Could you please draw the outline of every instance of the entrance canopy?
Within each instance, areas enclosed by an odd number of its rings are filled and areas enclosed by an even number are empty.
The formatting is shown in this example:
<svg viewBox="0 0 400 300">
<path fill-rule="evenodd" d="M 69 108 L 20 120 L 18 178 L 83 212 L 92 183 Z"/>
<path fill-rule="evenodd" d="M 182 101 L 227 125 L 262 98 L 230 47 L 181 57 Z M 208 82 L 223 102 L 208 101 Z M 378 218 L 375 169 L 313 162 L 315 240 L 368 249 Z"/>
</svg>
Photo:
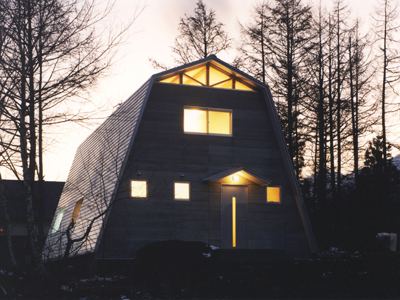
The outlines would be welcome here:
<svg viewBox="0 0 400 300">
<path fill-rule="evenodd" d="M 257 184 L 261 186 L 265 186 L 271 184 L 272 181 L 246 168 L 242 167 L 237 167 L 239 168 L 234 168 L 211 176 L 203 180 L 208 183 L 215 182 L 226 184 L 237 185 L 244 185 L 249 183 L 249 182 Z"/>
</svg>

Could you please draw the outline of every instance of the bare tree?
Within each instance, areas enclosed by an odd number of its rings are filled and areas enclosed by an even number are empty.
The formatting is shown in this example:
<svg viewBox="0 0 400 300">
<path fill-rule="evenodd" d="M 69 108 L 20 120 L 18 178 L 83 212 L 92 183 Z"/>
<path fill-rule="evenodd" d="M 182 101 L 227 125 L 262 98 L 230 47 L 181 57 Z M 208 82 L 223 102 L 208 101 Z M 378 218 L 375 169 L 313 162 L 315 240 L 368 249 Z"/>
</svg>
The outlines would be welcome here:
<svg viewBox="0 0 400 300">
<path fill-rule="evenodd" d="M 276 96 L 284 101 L 280 102 L 278 111 L 281 121 L 290 155 L 292 158 L 297 176 L 300 176 L 301 170 L 304 164 L 304 129 L 301 108 L 300 104 L 304 96 L 301 87 L 301 80 L 305 65 L 306 57 L 312 32 L 311 27 L 312 15 L 310 6 L 303 5 L 300 0 L 276 0 L 273 5 L 267 2 L 262 3 L 256 7 L 254 15 L 254 23 L 247 26 L 241 26 L 243 35 L 242 44 L 242 54 L 244 63 L 250 73 L 259 79 L 268 82 Z"/>
<path fill-rule="evenodd" d="M 242 40 L 238 49 L 240 56 L 236 59 L 240 61 L 242 68 L 264 83 L 266 83 L 266 78 L 268 54 L 271 55 L 271 51 L 268 50 L 269 48 L 267 44 L 268 38 L 268 28 L 269 22 L 268 7 L 266 2 L 262 2 L 257 6 L 253 8 L 252 19 L 248 25 L 244 25 L 239 23 Z"/>
<path fill-rule="evenodd" d="M 93 85 L 98 77 L 110 66 L 113 52 L 122 40 L 124 33 L 133 21 L 116 33 L 108 32 L 108 39 L 103 38 L 106 32 L 99 32 L 99 24 L 106 18 L 112 7 L 109 3 L 103 12 L 96 12 L 96 0 L 87 1 L 75 0 L 62 1 L 58 0 L 18 0 L 6 1 L 0 1 L 1 32 L 7 39 L 6 47 L 3 47 L 0 64 L 0 70 L 2 81 L 1 97 L 4 101 L 2 121 L 6 126 L 2 128 L 2 132 L 12 143 L 8 149 L 8 153 L 13 151 L 21 155 L 16 167 L 14 161 L 8 162 L 16 173 L 21 173 L 23 178 L 26 202 L 28 231 L 35 267 L 42 273 L 43 268 L 33 214 L 33 182 L 37 178 L 43 183 L 43 127 L 75 119 L 73 115 L 58 112 L 57 109 L 61 103 L 73 96 L 79 95 Z M 43 229 L 41 225 L 39 231 L 43 236 Z"/>
<path fill-rule="evenodd" d="M 387 162 L 387 137 L 386 118 L 387 114 L 391 112 L 391 109 L 387 110 L 386 106 L 392 104 L 388 102 L 389 91 L 395 92 L 395 85 L 400 81 L 400 54 L 399 50 L 400 40 L 396 35 L 396 34 L 400 27 L 397 21 L 398 17 L 397 5 L 397 1 L 389 0 L 380 0 L 373 16 L 374 24 L 374 31 L 376 38 L 376 42 L 378 45 L 379 53 L 378 58 L 380 62 L 380 67 L 382 79 L 381 94 L 382 141 L 383 145 L 383 151 L 384 167 Z"/>
<path fill-rule="evenodd" d="M 230 40 L 227 34 L 223 29 L 224 24 L 217 21 L 215 11 L 206 7 L 202 0 L 199 0 L 194 11 L 194 16 L 185 16 L 180 19 L 179 28 L 180 35 L 175 40 L 175 44 L 172 48 L 172 52 L 176 55 L 175 62 L 178 65 L 186 64 L 193 61 L 204 58 L 212 54 L 217 54 L 230 48 Z M 150 60 L 154 68 L 167 69 L 168 67 L 163 64 L 158 62 L 150 57 Z"/>
</svg>

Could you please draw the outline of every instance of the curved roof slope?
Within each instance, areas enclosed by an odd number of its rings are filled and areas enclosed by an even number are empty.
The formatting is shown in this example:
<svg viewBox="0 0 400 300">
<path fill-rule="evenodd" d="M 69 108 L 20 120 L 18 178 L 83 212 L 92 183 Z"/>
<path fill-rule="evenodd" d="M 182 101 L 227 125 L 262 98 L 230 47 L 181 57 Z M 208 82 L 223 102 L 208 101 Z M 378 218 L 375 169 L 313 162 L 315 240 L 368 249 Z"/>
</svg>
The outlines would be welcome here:
<svg viewBox="0 0 400 300">
<path fill-rule="evenodd" d="M 213 54 L 206 58 L 175 68 L 153 75 L 146 83 L 127 100 L 99 127 L 81 144 L 77 151 L 53 220 L 52 229 L 57 221 L 58 214 L 62 217 L 58 230 L 51 229 L 47 238 L 43 254 L 45 259 L 56 259 L 62 255 L 66 244 L 65 232 L 73 214 L 75 207 L 83 199 L 82 204 L 74 230 L 73 237 L 77 238 L 83 235 L 86 229 L 95 216 L 104 213 L 102 217 L 95 221 L 88 237 L 83 243 L 76 243 L 73 250 L 73 254 L 83 254 L 94 251 L 106 219 L 107 208 L 113 200 L 123 173 L 138 126 L 154 81 L 161 81 L 179 84 L 189 84 L 216 87 L 239 89 L 262 90 L 267 104 L 271 109 L 276 134 L 280 137 L 280 145 L 286 159 L 284 159 L 287 170 L 292 175 L 290 179 L 299 209 L 305 230 L 309 240 L 311 251 L 318 252 L 311 228 L 292 165 L 280 126 L 279 121 L 268 86 L 254 78 L 222 61 Z M 228 76 L 221 79 L 211 79 L 211 68 Z M 199 69 L 206 66 L 208 75 L 191 71 Z M 225 84 L 231 84 L 230 88 Z M 185 79 L 190 81 L 184 83 Z"/>
<path fill-rule="evenodd" d="M 46 241 L 46 245 L 43 254 L 46 259 L 57 258 L 63 255 L 66 239 L 65 232 L 69 224 L 75 205 L 79 200 L 83 199 L 81 207 L 73 234 L 73 238 L 78 238 L 82 236 L 93 218 L 105 212 L 118 187 L 119 179 L 122 174 L 123 166 L 133 134 L 137 129 L 139 116 L 151 84 L 151 80 L 149 80 L 127 100 L 88 137 L 78 148 L 60 199 L 52 225 Z M 74 253 L 82 254 L 93 251 L 103 222 L 104 215 L 95 221 L 87 239 L 82 243 L 75 243 Z M 58 231 L 53 233 L 54 224 L 60 211 L 63 216 Z"/>
</svg>

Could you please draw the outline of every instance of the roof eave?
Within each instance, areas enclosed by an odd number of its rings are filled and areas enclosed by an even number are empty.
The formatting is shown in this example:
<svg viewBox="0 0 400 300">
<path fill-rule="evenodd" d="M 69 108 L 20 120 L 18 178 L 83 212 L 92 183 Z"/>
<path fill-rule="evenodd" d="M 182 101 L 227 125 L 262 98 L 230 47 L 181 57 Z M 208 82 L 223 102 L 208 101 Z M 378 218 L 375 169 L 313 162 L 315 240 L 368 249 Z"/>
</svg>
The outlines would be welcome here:
<svg viewBox="0 0 400 300">
<path fill-rule="evenodd" d="M 206 63 L 212 61 L 223 66 L 223 67 L 227 68 L 236 73 L 247 80 L 251 81 L 254 84 L 259 87 L 263 89 L 267 89 L 268 85 L 247 74 L 242 71 L 223 61 L 219 59 L 216 55 L 212 54 L 205 58 L 180 66 L 164 71 L 152 75 L 151 79 L 157 79 L 173 73 L 179 72 L 179 71 L 190 68 L 194 66 Z"/>
</svg>

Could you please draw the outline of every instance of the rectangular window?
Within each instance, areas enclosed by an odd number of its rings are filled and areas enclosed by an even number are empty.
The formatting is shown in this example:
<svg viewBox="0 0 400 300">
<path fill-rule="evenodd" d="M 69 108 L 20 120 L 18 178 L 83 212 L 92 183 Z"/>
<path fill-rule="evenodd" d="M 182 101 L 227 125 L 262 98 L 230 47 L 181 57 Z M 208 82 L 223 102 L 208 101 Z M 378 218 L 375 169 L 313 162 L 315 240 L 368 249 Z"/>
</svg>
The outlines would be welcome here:
<svg viewBox="0 0 400 300">
<path fill-rule="evenodd" d="M 174 185 L 174 199 L 177 200 L 190 200 L 190 183 L 180 182 L 175 182 Z"/>
<path fill-rule="evenodd" d="M 56 219 L 53 226 L 52 233 L 52 234 L 57 232 L 59 230 L 60 226 L 63 216 L 63 215 L 65 211 L 65 209 L 61 209 L 57 215 Z"/>
<path fill-rule="evenodd" d="M 132 180 L 131 183 L 131 196 L 135 198 L 146 198 L 147 196 L 147 182 L 145 181 Z"/>
<path fill-rule="evenodd" d="M 280 187 L 267 187 L 267 202 L 280 203 Z"/>
<path fill-rule="evenodd" d="M 75 205 L 72 215 L 70 220 L 69 225 L 72 223 L 76 223 L 84 198 L 83 198 L 79 200 L 78 200 Z"/>
<path fill-rule="evenodd" d="M 220 135 L 232 135 L 232 112 L 228 110 L 217 110 L 205 108 L 184 108 L 184 132 L 189 133 L 211 134 Z"/>
</svg>

